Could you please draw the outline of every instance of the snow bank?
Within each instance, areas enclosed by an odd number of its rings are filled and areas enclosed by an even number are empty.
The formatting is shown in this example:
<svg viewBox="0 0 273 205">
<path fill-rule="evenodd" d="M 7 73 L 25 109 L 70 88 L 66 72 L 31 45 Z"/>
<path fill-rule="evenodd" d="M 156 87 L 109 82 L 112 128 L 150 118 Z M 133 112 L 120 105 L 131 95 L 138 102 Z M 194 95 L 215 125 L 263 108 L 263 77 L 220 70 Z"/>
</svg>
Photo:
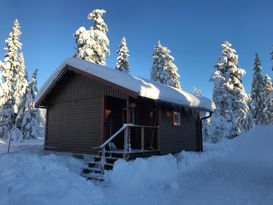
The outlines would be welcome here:
<svg viewBox="0 0 273 205">
<path fill-rule="evenodd" d="M 139 158 L 133 161 L 128 162 L 124 160 L 120 160 L 115 163 L 115 169 L 107 174 L 107 178 L 111 181 L 112 185 L 116 186 L 117 188 L 126 189 L 135 189 L 136 187 L 146 189 L 149 187 L 155 187 L 159 184 L 166 185 L 170 184 L 176 180 L 178 176 L 179 171 L 177 162 L 176 158 L 172 155 L 161 156 L 161 157 L 157 156 L 146 159 Z M 118 186 L 122 184 L 125 186 Z"/>
<path fill-rule="evenodd" d="M 88 183 L 85 179 L 79 176 L 79 174 L 72 172 L 66 167 L 59 163 L 57 158 L 53 155 L 40 157 L 31 155 L 15 154 L 17 155 L 5 155 L 0 158 L 0 162 L 1 166 L 0 171 L 1 184 L 0 189 L 0 195 L 1 197 L 0 204 L 6 205 L 13 204 L 38 204 L 42 205 L 51 204 L 95 204 L 99 204 L 103 198 L 103 194 L 98 187 L 96 188 L 92 183 Z"/>
<path fill-rule="evenodd" d="M 220 144 L 205 144 L 205 152 L 201 153 L 191 152 L 182 152 L 175 157 L 170 155 L 145 159 L 138 159 L 134 161 L 127 162 L 122 160 L 115 163 L 115 169 L 107 174 L 107 179 L 112 187 L 116 192 L 121 193 L 124 198 L 129 197 L 133 204 L 273 204 L 273 179 L 272 175 L 273 165 L 273 126 L 267 127 L 256 127 L 245 134 L 233 140 L 224 139 Z M 115 197 L 118 202 L 117 204 L 127 204 Z"/>
<path fill-rule="evenodd" d="M 272 175 L 273 165 L 273 126 L 264 127 L 258 126 L 233 140 L 224 140 L 218 144 L 206 144 L 204 153 L 182 152 L 177 155 L 156 156 L 146 159 L 139 159 L 127 162 L 122 159 L 116 162 L 113 170 L 106 173 L 106 182 L 101 185 L 95 185 L 92 181 L 87 181 L 78 174 L 83 163 L 76 159 L 53 155 L 40 156 L 30 153 L 8 154 L 0 154 L 0 205 L 19 204 L 25 205 L 38 203 L 42 205 L 61 204 L 75 205 L 79 204 L 132 205 L 139 204 L 143 205 L 158 204 L 162 205 L 177 204 L 232 204 L 239 205 L 244 204 L 257 205 L 264 204 L 273 205 L 273 179 Z"/>
<path fill-rule="evenodd" d="M 82 71 L 96 76 L 107 81 L 110 81 L 115 84 L 132 91 L 140 96 L 152 99 L 175 103 L 191 107 L 196 107 L 210 111 L 215 109 L 213 102 L 207 98 L 203 97 L 197 97 L 192 94 L 185 91 L 181 90 L 165 85 L 145 79 L 140 77 L 136 77 L 124 72 L 122 72 L 96 64 L 77 58 L 68 58 L 64 62 L 49 78 L 42 87 L 36 98 L 35 105 L 47 90 L 54 82 L 63 70 L 65 67 L 65 65 L 69 65 L 77 69 Z"/>
<path fill-rule="evenodd" d="M 40 152 L 43 148 L 44 144 L 44 140 L 43 138 L 39 138 L 37 139 L 33 139 L 23 140 L 22 142 L 18 141 L 11 141 L 10 148 L 10 152 L 16 152 L 31 151 L 32 153 L 35 152 L 35 153 Z M 7 153 L 8 149 L 8 145 L 9 141 L 8 139 L 0 138 L 0 154 L 3 153 Z"/>
</svg>

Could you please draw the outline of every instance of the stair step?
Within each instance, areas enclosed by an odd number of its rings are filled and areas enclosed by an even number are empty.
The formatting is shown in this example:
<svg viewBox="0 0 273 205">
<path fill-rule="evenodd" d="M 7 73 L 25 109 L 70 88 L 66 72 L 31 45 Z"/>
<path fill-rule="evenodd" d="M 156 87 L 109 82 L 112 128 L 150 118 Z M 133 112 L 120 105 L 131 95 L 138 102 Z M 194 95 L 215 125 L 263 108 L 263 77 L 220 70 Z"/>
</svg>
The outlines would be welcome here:
<svg viewBox="0 0 273 205">
<path fill-rule="evenodd" d="M 91 174 L 85 178 L 87 178 L 87 180 L 93 180 L 101 182 L 104 181 L 104 175 L 100 174 L 99 175 L 95 174 Z"/>
<path fill-rule="evenodd" d="M 91 167 L 87 167 L 87 168 L 82 169 L 82 173 L 88 174 L 91 173 L 97 173 L 102 174 L 103 170 L 99 168 L 92 167 L 91 169 Z"/>
<path fill-rule="evenodd" d="M 116 159 L 116 160 L 124 158 L 122 157 L 124 156 L 121 157 L 109 156 L 105 156 L 106 159 Z M 96 155 L 95 157 L 94 155 L 94 159 L 102 159 L 101 158 L 101 156 L 100 155 Z M 97 160 L 95 160 L 95 161 L 96 161 Z"/>
<path fill-rule="evenodd" d="M 98 155 L 94 156 L 94 160 L 89 162 L 86 164 L 87 168 L 82 169 L 82 176 L 89 180 L 92 180 L 100 182 L 104 181 L 104 171 L 107 170 L 112 170 L 114 166 L 114 164 L 117 160 L 122 159 L 128 160 L 135 159 L 138 157 L 149 157 L 153 155 L 158 155 L 161 153 L 157 150 L 151 150 L 153 151 L 145 152 L 136 152 L 128 153 L 120 151 L 121 152 L 115 151 L 106 151 L 105 156 L 105 162 L 104 167 L 100 167 L 100 163 L 102 159 L 102 152 L 98 150 Z"/>
<path fill-rule="evenodd" d="M 115 157 L 111 157 L 107 156 L 106 158 L 105 156 L 106 163 L 111 163 L 112 164 L 116 161 L 120 159 L 123 159 L 121 158 Z M 100 162 L 101 161 L 101 157 L 99 156 L 95 156 L 94 158 L 94 162 Z"/>
<path fill-rule="evenodd" d="M 123 158 L 124 153 L 122 152 L 116 152 L 106 151 L 105 154 L 106 157 L 110 157 Z M 102 155 L 102 151 L 98 151 L 98 155 L 101 156 Z"/>
<path fill-rule="evenodd" d="M 92 168 L 97 167 L 100 165 L 100 162 L 98 161 L 94 162 L 90 162 L 88 163 L 88 167 Z M 114 166 L 113 163 L 105 163 L 104 166 L 109 166 L 113 167 Z"/>
<path fill-rule="evenodd" d="M 102 177 L 95 177 L 91 176 L 93 177 L 87 177 L 87 180 L 93 180 L 101 182 L 105 181 L 104 180 L 104 178 Z"/>
<path fill-rule="evenodd" d="M 87 174 L 83 173 L 80 175 L 82 176 L 88 180 L 92 180 L 102 182 L 104 181 L 104 176 L 102 174 L 88 173 Z"/>
<path fill-rule="evenodd" d="M 112 170 L 114 166 L 113 164 L 106 163 L 104 166 L 105 169 L 108 170 Z"/>
</svg>

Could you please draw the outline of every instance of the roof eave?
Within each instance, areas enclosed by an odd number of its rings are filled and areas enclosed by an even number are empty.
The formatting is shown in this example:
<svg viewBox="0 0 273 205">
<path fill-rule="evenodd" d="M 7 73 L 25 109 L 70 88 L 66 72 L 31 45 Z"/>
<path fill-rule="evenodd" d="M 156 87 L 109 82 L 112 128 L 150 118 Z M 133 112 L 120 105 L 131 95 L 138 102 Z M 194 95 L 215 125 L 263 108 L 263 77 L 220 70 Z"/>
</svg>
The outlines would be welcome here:
<svg viewBox="0 0 273 205">
<path fill-rule="evenodd" d="M 156 100 L 154 100 L 160 103 L 163 102 L 161 103 L 166 103 L 175 105 L 184 107 L 193 109 L 207 112 L 213 112 L 211 113 L 215 112 L 211 109 L 210 109 L 203 107 L 193 106 L 182 104 L 177 103 L 173 102 L 166 101 L 158 99 Z"/>
</svg>

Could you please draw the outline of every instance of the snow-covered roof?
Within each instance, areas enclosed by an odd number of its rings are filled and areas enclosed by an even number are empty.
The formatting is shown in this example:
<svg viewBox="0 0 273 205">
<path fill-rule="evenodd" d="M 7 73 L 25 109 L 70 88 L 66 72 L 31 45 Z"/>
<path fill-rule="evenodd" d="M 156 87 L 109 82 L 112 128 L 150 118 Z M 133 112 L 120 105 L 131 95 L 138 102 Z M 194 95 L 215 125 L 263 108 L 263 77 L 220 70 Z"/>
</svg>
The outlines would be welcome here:
<svg viewBox="0 0 273 205">
<path fill-rule="evenodd" d="M 139 77 L 133 76 L 127 73 L 119 71 L 100 65 L 96 64 L 77 58 L 68 58 L 55 71 L 44 84 L 37 95 L 35 100 L 35 104 L 37 104 L 54 82 L 66 66 L 68 65 L 81 71 L 112 83 L 129 90 L 133 92 L 142 97 L 157 100 L 168 102 L 201 109 L 209 111 L 214 111 L 215 107 L 214 103 L 210 99 L 203 97 L 197 97 L 192 94 L 185 91 L 181 90 L 159 83 Z"/>
</svg>

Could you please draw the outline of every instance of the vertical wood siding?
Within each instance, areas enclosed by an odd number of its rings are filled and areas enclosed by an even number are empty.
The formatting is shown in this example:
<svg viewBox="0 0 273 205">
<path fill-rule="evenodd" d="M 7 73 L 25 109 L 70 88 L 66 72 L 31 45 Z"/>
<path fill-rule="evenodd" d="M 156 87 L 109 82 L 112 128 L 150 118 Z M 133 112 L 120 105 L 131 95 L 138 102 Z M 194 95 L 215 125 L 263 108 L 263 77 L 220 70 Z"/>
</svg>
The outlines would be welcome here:
<svg viewBox="0 0 273 205">
<path fill-rule="evenodd" d="M 198 119 L 195 115 L 183 116 L 183 114 L 181 114 L 181 126 L 176 126 L 174 127 L 172 123 L 172 116 L 167 116 L 166 111 L 165 109 L 161 110 L 160 121 L 160 146 L 161 154 L 174 153 L 175 153 L 179 152 L 183 150 L 188 151 L 199 151 L 200 149 L 200 144 L 199 137 L 200 137 L 198 129 L 199 129 L 198 124 Z"/>
<path fill-rule="evenodd" d="M 47 149 L 79 153 L 89 153 L 92 151 L 92 147 L 98 146 L 100 142 L 101 106 L 101 98 L 95 98 L 93 99 L 81 100 L 76 102 L 60 103 L 49 106 L 48 113 L 48 128 L 46 141 Z"/>
<path fill-rule="evenodd" d="M 60 81 L 59 81 L 45 100 L 45 104 L 47 105 L 47 123 L 45 144 L 45 148 L 51 150 L 79 153 L 90 153 L 94 151 L 92 148 L 101 145 L 102 127 L 103 100 L 104 96 L 112 96 L 118 98 L 125 99 L 128 97 L 118 90 L 106 86 L 101 83 L 81 75 L 71 72 L 67 72 Z"/>
<path fill-rule="evenodd" d="M 103 84 L 97 81 L 81 75 L 80 74 L 76 74 L 72 72 L 67 72 L 59 82 L 58 82 L 49 95 L 45 100 L 46 104 L 53 104 L 81 100 L 85 99 L 100 98 L 106 95 L 122 99 L 126 99 L 127 95 L 124 94 L 120 91 L 111 87 L 103 85 Z"/>
<path fill-rule="evenodd" d="M 45 144 L 45 148 L 58 151 L 62 151 L 78 153 L 90 153 L 94 150 L 92 148 L 101 144 L 103 128 L 104 97 L 109 96 L 121 99 L 127 99 L 128 95 L 113 87 L 107 86 L 102 83 L 79 74 L 69 71 L 62 78 L 55 86 L 47 97 L 42 101 L 47 108 L 47 120 Z M 160 144 L 161 154 L 181 152 L 179 151 L 183 150 L 200 151 L 200 145 L 199 118 L 194 114 L 187 115 L 181 117 L 181 126 L 177 127 L 173 127 L 172 122 L 172 117 L 167 117 L 166 110 L 162 108 L 159 121 L 160 127 L 159 131 L 160 135 L 160 139 L 158 143 Z M 137 109 L 136 117 L 137 123 L 143 124 L 139 120 L 143 119 L 143 111 Z"/>
</svg>

